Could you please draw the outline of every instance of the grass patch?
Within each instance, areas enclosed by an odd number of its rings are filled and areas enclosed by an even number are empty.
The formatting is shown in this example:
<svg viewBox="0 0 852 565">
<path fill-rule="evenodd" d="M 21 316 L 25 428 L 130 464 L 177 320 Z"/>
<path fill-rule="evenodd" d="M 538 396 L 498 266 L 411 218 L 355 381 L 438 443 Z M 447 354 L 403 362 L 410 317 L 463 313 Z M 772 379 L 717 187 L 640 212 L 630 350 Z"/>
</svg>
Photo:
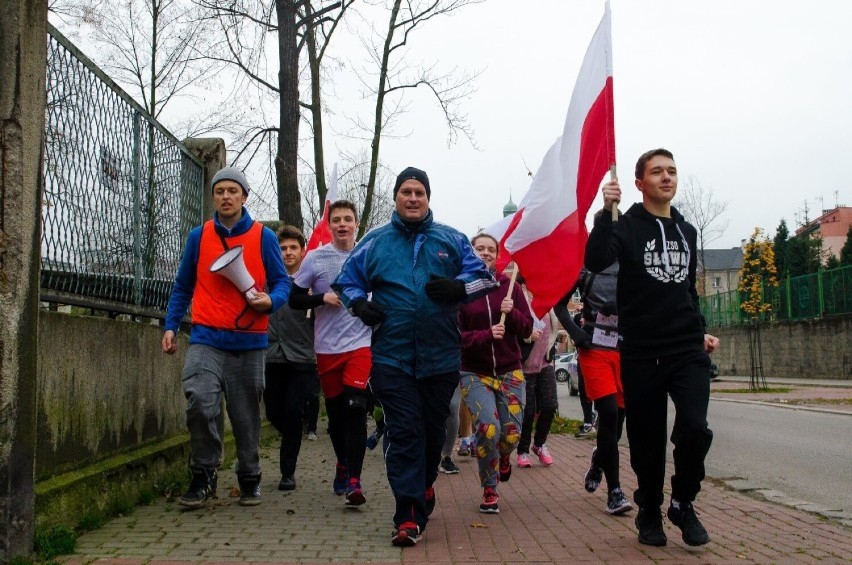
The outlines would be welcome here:
<svg viewBox="0 0 852 565">
<path fill-rule="evenodd" d="M 795 389 L 789 387 L 771 387 L 763 389 L 737 388 L 732 389 L 716 388 L 712 389 L 711 393 L 749 394 L 754 393 L 766 394 L 764 393 L 779 394 L 788 393 Z"/>
<path fill-rule="evenodd" d="M 43 559 L 51 559 L 56 556 L 60 555 L 73 553 L 76 547 L 77 533 L 71 529 L 63 526 L 56 526 L 47 530 L 36 531 L 35 536 L 35 549 Z"/>
<path fill-rule="evenodd" d="M 550 433 L 555 434 L 575 434 L 583 424 L 582 420 L 568 419 L 557 414 L 554 418 L 551 426 Z"/>
</svg>

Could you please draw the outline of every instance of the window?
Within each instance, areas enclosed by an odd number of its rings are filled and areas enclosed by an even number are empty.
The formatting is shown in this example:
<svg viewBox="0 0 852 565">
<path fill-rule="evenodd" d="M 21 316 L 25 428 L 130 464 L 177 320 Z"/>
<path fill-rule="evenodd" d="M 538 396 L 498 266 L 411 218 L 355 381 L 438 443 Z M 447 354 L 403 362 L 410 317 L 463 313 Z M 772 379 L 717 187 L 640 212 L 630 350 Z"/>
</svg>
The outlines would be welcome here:
<svg viewBox="0 0 852 565">
<path fill-rule="evenodd" d="M 721 287 L 721 277 L 715 276 L 713 278 L 713 288 L 717 289 Z"/>
</svg>

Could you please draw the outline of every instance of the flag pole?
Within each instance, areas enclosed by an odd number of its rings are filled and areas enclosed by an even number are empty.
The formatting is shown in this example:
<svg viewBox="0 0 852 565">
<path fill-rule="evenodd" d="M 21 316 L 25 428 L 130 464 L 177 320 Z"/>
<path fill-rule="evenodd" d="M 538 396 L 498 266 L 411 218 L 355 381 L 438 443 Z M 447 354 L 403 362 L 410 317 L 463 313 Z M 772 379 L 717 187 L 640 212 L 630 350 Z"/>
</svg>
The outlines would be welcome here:
<svg viewBox="0 0 852 565">
<path fill-rule="evenodd" d="M 611 215 L 612 222 L 618 222 L 618 205 L 616 202 L 612 202 L 611 211 L 612 217 Z M 610 180 L 617 180 L 616 169 L 616 164 L 614 163 L 610 165 Z"/>
<path fill-rule="evenodd" d="M 516 280 L 518 272 L 518 268 L 517 264 L 513 262 L 513 270 L 510 281 L 506 297 L 511 297 Z M 504 325 L 506 317 L 506 312 L 502 312 L 500 320 L 500 325 Z"/>
</svg>

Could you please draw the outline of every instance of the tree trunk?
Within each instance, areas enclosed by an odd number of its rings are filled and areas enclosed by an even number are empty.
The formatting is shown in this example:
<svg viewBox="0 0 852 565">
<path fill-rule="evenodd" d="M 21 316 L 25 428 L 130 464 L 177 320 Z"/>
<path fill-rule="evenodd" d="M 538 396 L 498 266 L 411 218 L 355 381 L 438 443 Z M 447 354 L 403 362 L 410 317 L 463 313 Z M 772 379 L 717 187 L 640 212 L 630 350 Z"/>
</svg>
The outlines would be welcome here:
<svg viewBox="0 0 852 565">
<path fill-rule="evenodd" d="M 316 180 L 316 187 L 320 209 L 322 209 L 325 201 L 327 190 L 325 172 L 323 144 L 322 103 L 320 85 L 320 62 L 317 56 L 316 36 L 314 26 L 309 22 L 306 26 L 308 58 L 311 80 L 311 114 L 313 133 L 314 164 Z M 311 16 L 311 6 L 309 1 L 305 7 L 307 17 Z"/>
<path fill-rule="evenodd" d="M 301 212 L 301 202 L 297 174 L 299 114 L 298 69 L 298 54 L 296 22 L 297 12 L 294 0 L 276 0 L 276 9 L 278 29 L 279 63 L 278 85 L 279 89 L 279 122 L 280 126 L 277 138 L 277 150 L 275 158 L 275 165 L 279 219 L 303 230 L 303 222 Z"/>
<path fill-rule="evenodd" d="M 395 27 L 401 4 L 401 0 L 395 0 L 393 5 L 389 22 L 387 35 L 384 44 L 379 85 L 377 92 L 373 138 L 371 146 L 371 157 L 370 170 L 364 206 L 359 226 L 358 239 L 362 238 L 366 231 L 371 213 L 377 173 L 380 143 L 383 125 L 383 104 L 388 72 L 388 65 Z"/>
</svg>

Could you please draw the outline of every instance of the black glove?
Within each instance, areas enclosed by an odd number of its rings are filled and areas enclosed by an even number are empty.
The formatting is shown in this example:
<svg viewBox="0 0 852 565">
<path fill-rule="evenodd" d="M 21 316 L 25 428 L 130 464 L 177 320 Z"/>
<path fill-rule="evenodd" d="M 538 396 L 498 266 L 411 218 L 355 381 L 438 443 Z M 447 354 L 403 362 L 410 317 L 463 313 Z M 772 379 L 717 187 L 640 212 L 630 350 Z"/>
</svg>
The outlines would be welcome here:
<svg viewBox="0 0 852 565">
<path fill-rule="evenodd" d="M 367 326 L 374 326 L 384 321 L 386 317 L 385 309 L 381 306 L 373 302 L 363 299 L 359 299 L 352 303 L 351 308 L 352 312 Z"/>
<path fill-rule="evenodd" d="M 461 301 L 466 295 L 465 286 L 462 281 L 455 279 L 441 278 L 433 276 L 432 280 L 426 283 L 425 290 L 427 296 L 436 302 L 444 304 L 448 304 Z"/>
</svg>

